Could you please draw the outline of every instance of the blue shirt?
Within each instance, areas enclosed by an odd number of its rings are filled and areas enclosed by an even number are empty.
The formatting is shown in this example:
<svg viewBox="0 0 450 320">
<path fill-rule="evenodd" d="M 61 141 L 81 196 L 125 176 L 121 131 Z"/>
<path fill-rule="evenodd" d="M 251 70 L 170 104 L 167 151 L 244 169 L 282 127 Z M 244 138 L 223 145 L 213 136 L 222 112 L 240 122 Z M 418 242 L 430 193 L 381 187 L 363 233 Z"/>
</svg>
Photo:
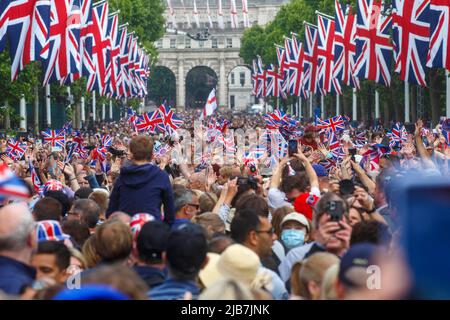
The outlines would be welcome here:
<svg viewBox="0 0 450 320">
<path fill-rule="evenodd" d="M 200 293 L 200 289 L 194 281 L 180 281 L 174 280 L 169 278 L 162 284 L 152 289 L 148 293 L 148 297 L 152 300 L 182 300 L 186 292 L 191 292 L 193 299 L 197 299 Z"/>
<path fill-rule="evenodd" d="M 0 256 L 0 290 L 3 291 L 7 294 L 19 295 L 23 293 L 25 288 L 31 285 L 35 279 L 36 275 L 36 270 L 33 268 L 23 263 L 8 257 Z"/>
<path fill-rule="evenodd" d="M 311 248 L 314 242 L 306 244 L 302 246 L 294 248 L 289 251 L 286 256 L 281 262 L 278 269 L 281 279 L 285 282 L 290 278 L 291 274 L 292 266 L 297 262 L 302 261 Z"/>
<path fill-rule="evenodd" d="M 171 230 L 175 230 L 176 229 L 180 226 L 184 224 L 192 222 L 188 219 L 180 219 L 176 218 L 172 224 L 171 226 Z"/>
</svg>

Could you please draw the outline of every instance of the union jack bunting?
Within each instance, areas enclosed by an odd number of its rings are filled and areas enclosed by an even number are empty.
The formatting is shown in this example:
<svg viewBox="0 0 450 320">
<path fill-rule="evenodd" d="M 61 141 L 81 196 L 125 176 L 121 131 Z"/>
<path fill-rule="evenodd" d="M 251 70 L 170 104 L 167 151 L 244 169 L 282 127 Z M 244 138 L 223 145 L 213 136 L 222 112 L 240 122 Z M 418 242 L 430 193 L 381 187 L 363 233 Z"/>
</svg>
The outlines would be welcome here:
<svg viewBox="0 0 450 320">
<path fill-rule="evenodd" d="M 25 182 L 17 177 L 14 173 L 8 166 L 5 162 L 0 165 L 0 200 L 4 200 L 5 198 L 26 199 L 30 197 L 30 193 L 28 188 Z"/>
<path fill-rule="evenodd" d="M 9 46 L 9 51 L 12 63 L 11 70 L 11 79 L 15 80 L 22 69 L 31 61 L 35 61 L 40 60 L 40 54 L 42 49 L 46 44 L 49 32 L 50 18 L 50 10 L 51 4 L 50 0 L 6 0 L 0 4 L 1 13 L 0 18 L 0 52 L 2 46 L 1 41 L 2 33 L 6 32 L 8 34 Z M 8 7 L 2 9 L 6 4 Z"/>
<path fill-rule="evenodd" d="M 422 86 L 426 86 L 425 71 L 426 60 L 429 46 L 430 34 L 430 28 L 429 17 L 430 11 L 429 0 L 395 0 L 393 3 L 393 35 L 395 66 L 395 72 L 399 73 L 399 78 L 404 81 L 411 83 L 418 84 Z"/>
<path fill-rule="evenodd" d="M 305 53 L 304 78 L 302 86 L 302 91 L 308 91 L 312 93 L 317 93 L 317 77 L 318 55 L 318 34 L 317 27 L 306 23 L 305 28 L 305 44 L 304 42 L 305 49 Z"/>
<path fill-rule="evenodd" d="M 162 118 L 162 124 L 165 131 L 170 133 L 175 130 L 179 128 L 183 123 L 183 121 L 176 116 L 172 109 L 164 104 L 162 104 L 158 109 L 160 114 Z"/>
<path fill-rule="evenodd" d="M 136 130 L 141 133 L 144 132 L 149 131 L 147 132 L 153 133 L 157 131 L 158 125 L 162 124 L 163 122 L 162 116 L 160 114 L 159 110 L 154 111 L 149 113 L 145 113 L 141 116 L 139 116 L 135 124 Z"/>
<path fill-rule="evenodd" d="M 427 67 L 444 68 L 450 71 L 450 2 L 447 0 L 430 0 L 430 29 L 431 27 L 429 50 L 427 60 Z"/>
<path fill-rule="evenodd" d="M 341 4 L 339 0 L 335 0 L 335 21 L 334 58 L 334 77 L 340 80 L 347 85 L 355 88 L 359 88 L 359 79 L 355 76 L 353 72 L 355 64 L 356 46 L 356 22 L 355 15 L 351 12 L 352 8 L 349 6 L 347 7 Z"/>
<path fill-rule="evenodd" d="M 41 185 L 42 185 L 40 180 L 33 165 L 31 160 L 29 160 L 29 169 L 31 176 L 32 183 L 34 188 L 36 192 L 39 192 Z"/>
<path fill-rule="evenodd" d="M 52 148 L 53 147 L 59 147 L 64 148 L 65 146 L 65 133 L 63 129 L 59 130 L 55 130 L 47 129 L 49 130 L 41 131 L 41 136 L 42 134 L 44 144 L 50 144 Z"/>
<path fill-rule="evenodd" d="M 70 74 L 79 73 L 81 64 L 81 58 L 79 50 L 79 44 L 81 24 L 81 11 L 80 0 L 65 0 L 61 1 L 52 1 L 51 10 L 51 20 L 49 32 L 49 38 L 46 45 L 42 50 L 41 54 L 45 59 L 44 85 L 56 81 L 63 82 Z"/>
<path fill-rule="evenodd" d="M 108 16 L 109 12 L 108 1 L 92 7 L 92 27 L 89 28 L 87 36 L 92 38 L 91 58 L 95 72 L 89 75 L 87 86 L 88 91 L 96 91 L 100 94 L 104 93 L 105 80 L 106 76 L 106 57 L 107 51 L 110 45 L 109 36 L 107 33 L 108 23 Z"/>
<path fill-rule="evenodd" d="M 287 85 L 288 83 L 288 91 L 290 95 L 306 98 L 309 96 L 308 90 L 304 90 L 302 84 L 304 80 L 304 72 L 305 54 L 304 49 L 302 43 L 298 41 L 298 37 L 296 34 L 292 34 L 292 39 L 286 38 L 285 41 L 286 54 L 288 61 L 288 68 L 289 66 Z"/>
<path fill-rule="evenodd" d="M 7 146 L 5 151 L 8 157 L 9 157 L 14 160 L 20 160 L 24 155 L 27 149 L 27 145 L 24 143 L 22 143 L 13 139 L 11 139 L 7 141 Z"/>
<path fill-rule="evenodd" d="M 392 46 L 390 39 L 390 35 L 392 24 L 392 16 L 385 16 L 381 14 L 382 8 L 382 0 L 358 0 L 356 39 L 356 49 L 355 68 L 354 72 L 357 77 L 371 80 L 386 86 L 390 86 L 391 80 Z"/>
<path fill-rule="evenodd" d="M 333 50 L 334 42 L 335 21 L 319 14 L 318 17 L 318 64 L 317 75 L 318 81 L 317 85 L 321 95 L 325 95 L 328 93 L 334 93 L 341 94 L 341 88 L 339 80 L 333 76 L 334 54 Z"/>
</svg>

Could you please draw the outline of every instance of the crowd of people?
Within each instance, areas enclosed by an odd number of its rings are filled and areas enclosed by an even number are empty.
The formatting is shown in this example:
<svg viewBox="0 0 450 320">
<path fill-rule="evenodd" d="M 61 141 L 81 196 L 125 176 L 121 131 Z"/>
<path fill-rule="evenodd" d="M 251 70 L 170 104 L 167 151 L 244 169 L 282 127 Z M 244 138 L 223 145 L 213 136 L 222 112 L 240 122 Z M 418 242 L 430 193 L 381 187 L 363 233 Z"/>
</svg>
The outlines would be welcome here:
<svg viewBox="0 0 450 320">
<path fill-rule="evenodd" d="M 12 159 L 5 154 L 6 138 L 1 141 L 1 166 L 7 167 L 28 185 L 31 195 L 28 199 L 15 199 L 12 195 L 0 197 L 0 299 L 118 299 L 184 300 L 197 299 L 261 300 L 400 299 L 415 297 L 414 278 L 400 240 L 404 228 L 394 201 L 393 182 L 400 179 L 410 170 L 423 171 L 424 175 L 449 178 L 450 149 L 441 126 L 425 129 L 421 120 L 395 144 L 391 144 L 390 128 L 370 127 L 358 122 L 354 128 L 348 122 L 338 137 L 340 148 L 339 162 L 333 160 L 335 149 L 314 120 L 298 121 L 295 138 L 297 148 L 277 157 L 266 155 L 254 158 L 235 156 L 231 162 L 218 162 L 211 156 L 199 163 L 185 158 L 179 134 L 139 134 L 126 118 L 116 123 L 95 123 L 65 136 L 67 147 L 78 137 L 83 149 L 92 151 L 102 145 L 102 137 L 109 136 L 112 140 L 103 161 L 93 161 L 92 152 L 86 156 L 76 152 L 69 158 L 66 151 L 56 151 L 31 134 L 20 138 L 29 146 L 22 159 Z M 220 114 L 229 129 L 256 129 L 264 132 L 266 123 L 261 115 Z M 178 114 L 184 122 L 182 128 L 196 136 L 198 111 Z M 372 278 L 378 274 L 369 272 L 372 266 L 378 266 L 382 271 L 377 279 Z M 210 142 L 207 129 L 201 139 Z"/>
</svg>

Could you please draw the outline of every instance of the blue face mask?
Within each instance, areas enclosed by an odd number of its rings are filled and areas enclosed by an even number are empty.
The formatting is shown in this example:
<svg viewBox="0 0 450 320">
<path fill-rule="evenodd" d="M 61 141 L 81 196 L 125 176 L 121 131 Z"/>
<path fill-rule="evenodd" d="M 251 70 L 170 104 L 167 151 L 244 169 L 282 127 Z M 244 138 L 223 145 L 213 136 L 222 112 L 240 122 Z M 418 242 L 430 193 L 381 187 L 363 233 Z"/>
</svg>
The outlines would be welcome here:
<svg viewBox="0 0 450 320">
<path fill-rule="evenodd" d="M 305 238 L 305 233 L 303 230 L 291 229 L 286 229 L 288 230 L 283 230 L 281 234 L 281 239 L 282 241 L 289 250 L 296 247 L 301 246 L 304 244 Z"/>
</svg>

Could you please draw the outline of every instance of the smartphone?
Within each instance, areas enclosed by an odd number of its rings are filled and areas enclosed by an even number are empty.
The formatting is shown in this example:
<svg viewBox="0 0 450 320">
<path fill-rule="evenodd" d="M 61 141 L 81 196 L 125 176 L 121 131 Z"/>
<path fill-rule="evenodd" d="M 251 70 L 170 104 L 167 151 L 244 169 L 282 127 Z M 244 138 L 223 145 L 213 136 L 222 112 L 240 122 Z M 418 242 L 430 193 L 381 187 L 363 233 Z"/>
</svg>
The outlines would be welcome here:
<svg viewBox="0 0 450 320">
<path fill-rule="evenodd" d="M 348 149 L 350 156 L 351 154 L 351 159 L 354 163 L 355 161 L 355 156 L 357 152 L 357 149 L 355 148 L 350 148 Z"/>
<path fill-rule="evenodd" d="M 291 156 L 292 156 L 298 152 L 298 141 L 296 140 L 289 140 L 288 145 L 288 155 Z"/>
<path fill-rule="evenodd" d="M 332 221 L 338 222 L 338 221 L 342 220 L 342 217 L 344 212 L 343 203 L 340 201 L 329 201 L 327 204 L 327 212 L 330 216 Z"/>
</svg>

